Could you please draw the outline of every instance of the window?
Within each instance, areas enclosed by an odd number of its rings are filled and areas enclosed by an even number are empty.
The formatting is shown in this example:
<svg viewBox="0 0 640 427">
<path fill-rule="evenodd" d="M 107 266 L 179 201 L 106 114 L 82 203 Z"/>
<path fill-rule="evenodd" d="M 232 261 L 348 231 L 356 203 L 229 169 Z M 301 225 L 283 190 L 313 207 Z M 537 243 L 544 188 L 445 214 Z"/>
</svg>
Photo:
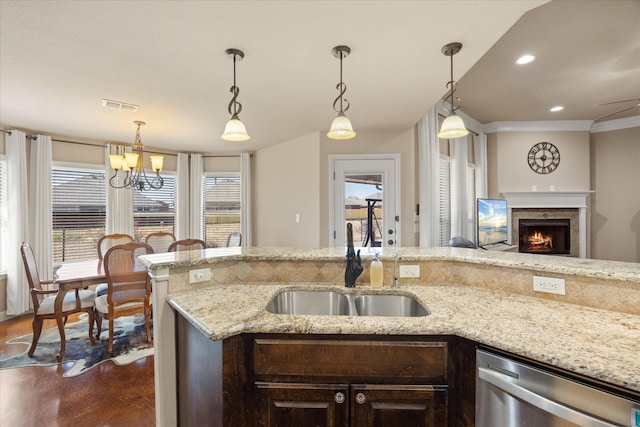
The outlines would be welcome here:
<svg viewBox="0 0 640 427">
<path fill-rule="evenodd" d="M 106 202 L 105 175 L 102 167 L 75 167 L 59 166 L 53 165 L 52 172 L 52 225 L 53 263 L 97 258 L 97 241 L 105 232 Z"/>
<path fill-rule="evenodd" d="M 231 232 L 240 232 L 241 205 L 240 192 L 240 175 L 237 173 L 215 174 L 208 173 L 204 175 L 203 184 L 203 229 L 204 239 L 208 246 L 213 247 L 222 247 L 226 246 L 227 238 Z"/>
<path fill-rule="evenodd" d="M 175 174 L 169 175 L 164 171 L 162 175 L 164 182 L 163 187 L 159 189 L 151 189 L 143 191 L 133 191 L 133 204 L 134 234 L 137 241 L 145 241 L 146 236 L 155 232 L 167 232 L 175 234 L 176 202 L 176 179 Z"/>
<path fill-rule="evenodd" d="M 8 201 L 7 194 L 7 164 L 4 156 L 0 154 L 0 253 L 7 254 L 7 232 L 8 216 L 7 205 Z M 6 273 L 7 268 L 6 261 L 6 257 L 2 256 L 0 258 L 0 274 Z"/>
<path fill-rule="evenodd" d="M 439 225 L 440 229 L 439 238 L 439 246 L 448 246 L 451 235 L 451 203 L 450 180 L 450 160 L 449 156 L 440 155 L 440 169 L 439 173 L 440 177 L 439 182 Z"/>
</svg>

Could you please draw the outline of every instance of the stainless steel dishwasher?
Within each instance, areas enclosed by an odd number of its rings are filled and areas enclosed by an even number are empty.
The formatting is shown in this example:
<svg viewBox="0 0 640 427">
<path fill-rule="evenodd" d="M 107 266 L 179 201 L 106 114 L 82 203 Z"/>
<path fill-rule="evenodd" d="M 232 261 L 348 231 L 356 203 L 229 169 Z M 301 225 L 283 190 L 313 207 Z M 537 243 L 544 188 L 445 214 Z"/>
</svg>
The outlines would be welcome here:
<svg viewBox="0 0 640 427">
<path fill-rule="evenodd" d="M 563 427 L 567 426 L 594 427 L 628 426 L 640 427 L 640 401 L 614 394 L 505 357 L 479 348 L 476 354 L 476 427 Z"/>
</svg>

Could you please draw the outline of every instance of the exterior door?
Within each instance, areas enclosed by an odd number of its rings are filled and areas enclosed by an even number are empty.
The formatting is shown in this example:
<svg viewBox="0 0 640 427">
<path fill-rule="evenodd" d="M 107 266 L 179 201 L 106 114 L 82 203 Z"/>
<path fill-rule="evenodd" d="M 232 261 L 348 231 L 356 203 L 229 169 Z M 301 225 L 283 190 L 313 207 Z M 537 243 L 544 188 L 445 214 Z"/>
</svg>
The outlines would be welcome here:
<svg viewBox="0 0 640 427">
<path fill-rule="evenodd" d="M 400 154 L 389 154 L 387 155 L 364 155 L 330 156 L 331 165 L 330 178 L 331 198 L 330 245 L 337 247 L 347 246 L 346 223 L 352 223 L 355 247 L 400 247 L 400 197 L 399 193 L 400 183 L 399 172 Z"/>
</svg>

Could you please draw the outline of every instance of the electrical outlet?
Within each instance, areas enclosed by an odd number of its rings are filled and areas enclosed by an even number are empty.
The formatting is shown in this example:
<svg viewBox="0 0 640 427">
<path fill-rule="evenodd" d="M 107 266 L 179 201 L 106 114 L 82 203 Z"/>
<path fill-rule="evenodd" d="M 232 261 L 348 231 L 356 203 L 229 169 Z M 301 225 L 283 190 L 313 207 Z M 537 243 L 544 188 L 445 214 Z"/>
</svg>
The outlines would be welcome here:
<svg viewBox="0 0 640 427">
<path fill-rule="evenodd" d="M 565 295 L 565 279 L 552 278 L 540 276 L 533 276 L 533 290 L 539 292 L 549 293 L 561 295 Z"/>
<path fill-rule="evenodd" d="M 400 278 L 419 278 L 420 276 L 420 266 L 418 265 L 400 265 L 399 268 L 399 272 Z"/>
<path fill-rule="evenodd" d="M 189 284 L 204 282 L 209 281 L 212 277 L 211 268 L 207 268 L 203 269 L 191 270 L 189 272 Z"/>
</svg>

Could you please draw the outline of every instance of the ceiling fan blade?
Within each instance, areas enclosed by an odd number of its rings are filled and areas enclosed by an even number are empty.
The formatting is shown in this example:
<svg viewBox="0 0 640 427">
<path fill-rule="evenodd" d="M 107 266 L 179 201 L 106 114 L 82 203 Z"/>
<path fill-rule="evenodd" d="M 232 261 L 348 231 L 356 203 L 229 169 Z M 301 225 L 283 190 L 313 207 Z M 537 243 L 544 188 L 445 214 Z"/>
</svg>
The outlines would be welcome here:
<svg viewBox="0 0 640 427">
<path fill-rule="evenodd" d="M 638 105 L 634 105 L 627 108 L 625 108 L 601 117 L 596 119 L 595 121 L 597 122 L 601 120 L 605 119 L 609 117 L 614 116 L 616 115 L 640 106 L 640 104 Z"/>
<path fill-rule="evenodd" d="M 596 104 L 596 106 L 602 106 L 616 104 L 621 103 L 632 102 L 640 102 L 640 98 L 635 98 L 637 99 L 632 99 L 617 101 L 599 104 Z"/>
</svg>

